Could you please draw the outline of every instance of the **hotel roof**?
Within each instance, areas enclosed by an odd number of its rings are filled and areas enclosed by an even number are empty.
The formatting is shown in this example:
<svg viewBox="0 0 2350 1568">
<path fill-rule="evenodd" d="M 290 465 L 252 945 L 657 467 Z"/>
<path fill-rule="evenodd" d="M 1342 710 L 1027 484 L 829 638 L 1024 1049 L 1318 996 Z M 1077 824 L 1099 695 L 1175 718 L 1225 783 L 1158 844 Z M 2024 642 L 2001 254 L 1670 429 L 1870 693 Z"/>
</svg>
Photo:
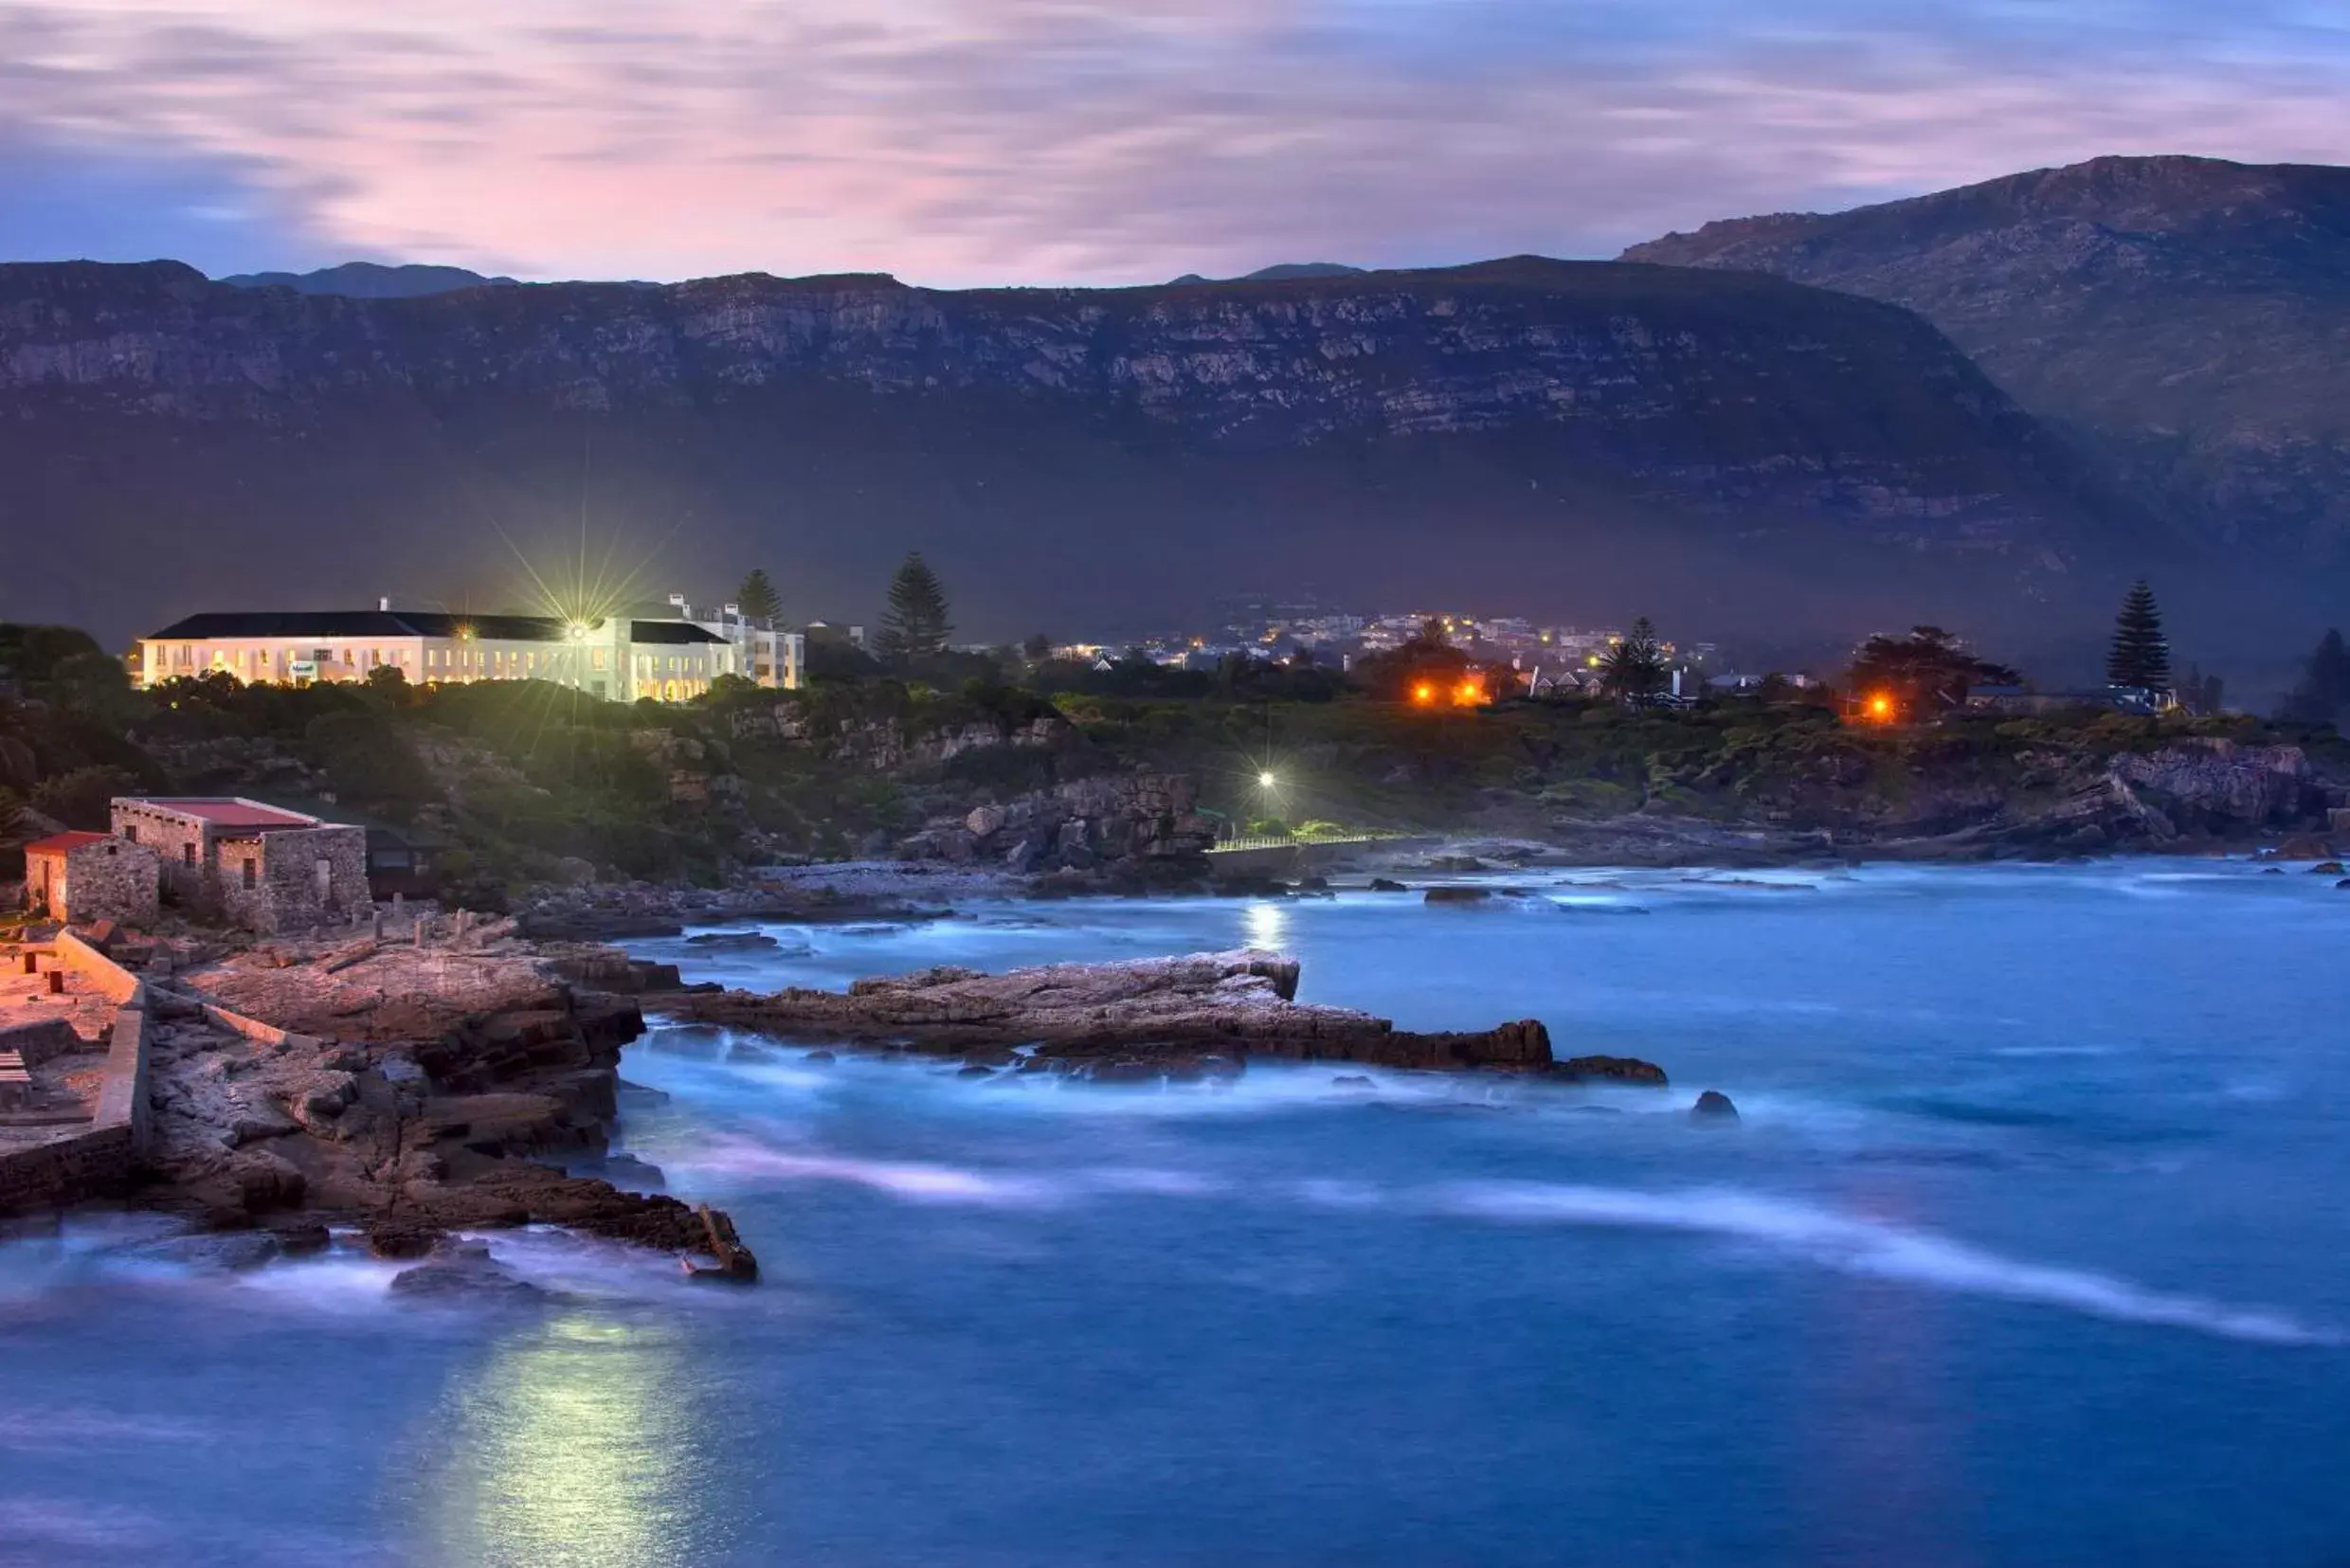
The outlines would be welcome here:
<svg viewBox="0 0 2350 1568">
<path fill-rule="evenodd" d="M 466 615 L 426 611 L 330 610 L 307 612 L 208 612 L 188 617 L 150 635 L 151 641 L 197 641 L 230 639 L 315 639 L 323 642 L 404 638 L 454 639 L 468 635 L 480 641 L 566 641 L 570 623 L 558 618 L 522 615 Z M 632 620 L 631 640 L 651 644 L 716 643 L 726 640 L 688 622 Z"/>
</svg>

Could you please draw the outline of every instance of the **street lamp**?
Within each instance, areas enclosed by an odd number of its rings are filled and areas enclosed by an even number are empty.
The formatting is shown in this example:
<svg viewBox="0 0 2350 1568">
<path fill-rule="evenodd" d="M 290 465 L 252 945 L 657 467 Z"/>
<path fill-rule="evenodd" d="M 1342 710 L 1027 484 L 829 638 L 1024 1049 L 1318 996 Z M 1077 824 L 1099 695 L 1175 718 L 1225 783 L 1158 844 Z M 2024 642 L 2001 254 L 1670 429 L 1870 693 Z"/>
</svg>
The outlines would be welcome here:
<svg viewBox="0 0 2350 1568">
<path fill-rule="evenodd" d="M 1270 770 L 1263 770 L 1258 773 L 1257 780 L 1260 788 L 1270 791 L 1276 788 L 1279 781 L 1276 774 Z"/>
</svg>

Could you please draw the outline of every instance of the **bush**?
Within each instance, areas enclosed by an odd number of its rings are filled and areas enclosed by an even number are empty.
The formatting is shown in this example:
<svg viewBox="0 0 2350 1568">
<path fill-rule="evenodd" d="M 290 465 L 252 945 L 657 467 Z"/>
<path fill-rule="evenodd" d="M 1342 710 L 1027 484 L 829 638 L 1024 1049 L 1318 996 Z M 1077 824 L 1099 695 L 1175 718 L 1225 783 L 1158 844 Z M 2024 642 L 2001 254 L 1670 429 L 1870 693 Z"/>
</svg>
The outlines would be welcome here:
<svg viewBox="0 0 2350 1568">
<path fill-rule="evenodd" d="M 44 781 L 34 791 L 31 803 L 36 810 L 77 831 L 105 832 L 111 829 L 111 803 L 115 797 L 136 792 L 139 781 L 125 769 L 109 766 L 80 767 Z"/>
</svg>

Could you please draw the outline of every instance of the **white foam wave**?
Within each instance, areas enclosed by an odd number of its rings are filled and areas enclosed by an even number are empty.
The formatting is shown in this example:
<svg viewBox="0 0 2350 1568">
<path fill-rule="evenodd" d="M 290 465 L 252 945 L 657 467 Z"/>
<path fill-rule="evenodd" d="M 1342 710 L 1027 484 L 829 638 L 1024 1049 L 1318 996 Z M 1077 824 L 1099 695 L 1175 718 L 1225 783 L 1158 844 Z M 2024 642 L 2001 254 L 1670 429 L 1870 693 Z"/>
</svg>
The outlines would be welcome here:
<svg viewBox="0 0 2350 1568">
<path fill-rule="evenodd" d="M 714 1140 L 689 1157 L 674 1158 L 668 1162 L 692 1171 L 727 1176 L 831 1181 L 867 1187 L 918 1202 L 1034 1208 L 1061 1200 L 1066 1188 L 1032 1177 L 985 1173 L 950 1166 L 907 1162 L 872 1161 L 820 1155 L 787 1153 L 743 1138 Z"/>
<path fill-rule="evenodd" d="M 1536 1183 L 1480 1183 L 1447 1189 L 1438 1205 L 1463 1215 L 1506 1220 L 1681 1231 L 1726 1236 L 1768 1246 L 1840 1271 L 1964 1293 L 2049 1306 L 2104 1319 L 2179 1328 L 2224 1338 L 2281 1345 L 2341 1345 L 2342 1335 L 2299 1323 L 2284 1314 L 2152 1290 L 2111 1275 L 2011 1259 L 1943 1236 L 1781 1200 L 1728 1192 L 1646 1193 L 1629 1190 Z"/>
</svg>

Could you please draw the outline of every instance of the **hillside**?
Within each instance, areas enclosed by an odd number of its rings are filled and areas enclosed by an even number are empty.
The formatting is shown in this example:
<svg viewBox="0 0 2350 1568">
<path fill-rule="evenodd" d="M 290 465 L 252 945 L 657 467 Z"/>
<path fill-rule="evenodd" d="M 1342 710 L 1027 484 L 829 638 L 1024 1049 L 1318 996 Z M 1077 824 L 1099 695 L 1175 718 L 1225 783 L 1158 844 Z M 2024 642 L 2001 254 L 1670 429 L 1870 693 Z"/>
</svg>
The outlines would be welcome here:
<svg viewBox="0 0 2350 1568">
<path fill-rule="evenodd" d="M 375 300 L 222 285 L 174 263 L 0 266 L 0 521 L 20 568 L 0 580 L 0 615 L 79 620 L 118 639 L 195 609 L 406 602 L 487 608 L 515 600 L 525 553 L 550 577 L 581 555 L 638 572 L 637 588 L 722 591 L 753 563 L 775 572 L 793 615 L 868 616 L 889 565 L 918 546 L 948 574 L 966 635 L 1108 632 L 1193 616 L 1217 594 L 1270 584 L 1389 603 L 1457 600 L 1594 619 L 1645 610 L 1720 632 L 1754 627 L 1837 641 L 1888 622 L 2025 623 L 2077 586 L 2101 607 L 2147 525 L 2095 495 L 2068 451 L 1923 320 L 1902 310 L 1770 279 L 1525 258 L 1451 270 L 1098 291 L 924 291 L 881 276 L 716 279 L 662 288 L 572 283 Z"/>
<path fill-rule="evenodd" d="M 1624 259 L 1690 267 L 1748 269 L 1901 304 L 1931 318 L 2025 406 L 2087 433 L 2151 506 L 2215 542 L 2245 547 L 2285 567 L 2350 565 L 2350 169 L 2304 166 L 2252 167 L 2209 159 L 2113 157 L 1838 214 L 1781 215 L 1720 222 L 1633 248 Z"/>
</svg>

